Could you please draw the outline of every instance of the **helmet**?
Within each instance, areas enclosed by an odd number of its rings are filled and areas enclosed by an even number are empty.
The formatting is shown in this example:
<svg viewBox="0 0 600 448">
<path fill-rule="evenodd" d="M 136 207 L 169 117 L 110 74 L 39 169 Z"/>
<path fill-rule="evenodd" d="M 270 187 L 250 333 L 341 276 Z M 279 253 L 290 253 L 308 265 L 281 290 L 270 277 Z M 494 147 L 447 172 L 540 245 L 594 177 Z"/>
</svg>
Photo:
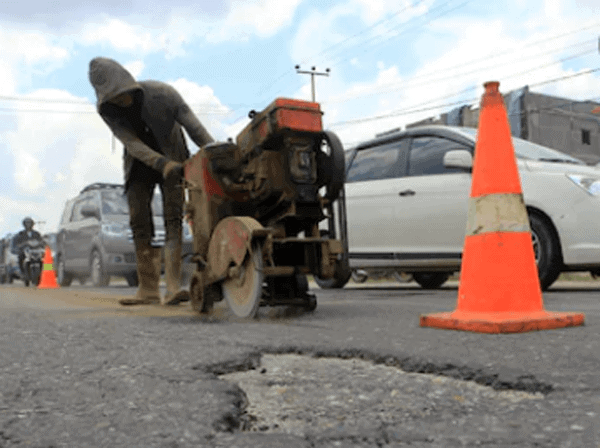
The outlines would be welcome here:
<svg viewBox="0 0 600 448">
<path fill-rule="evenodd" d="M 26 223 L 31 223 L 32 226 L 34 223 L 33 219 L 30 217 L 25 217 L 22 222 L 22 223 L 25 227 Z"/>
</svg>

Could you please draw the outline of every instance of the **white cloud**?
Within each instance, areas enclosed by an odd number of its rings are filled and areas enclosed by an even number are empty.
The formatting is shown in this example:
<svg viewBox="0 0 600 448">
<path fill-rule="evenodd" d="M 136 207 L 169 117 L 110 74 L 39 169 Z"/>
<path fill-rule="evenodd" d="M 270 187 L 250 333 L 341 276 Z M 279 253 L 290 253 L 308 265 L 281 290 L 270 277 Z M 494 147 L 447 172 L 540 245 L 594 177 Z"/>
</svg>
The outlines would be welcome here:
<svg viewBox="0 0 600 448">
<path fill-rule="evenodd" d="M 46 170 L 41 169 L 40 162 L 33 154 L 26 152 L 16 152 L 14 155 L 14 162 L 16 169 L 14 176 L 18 185 L 24 192 L 29 193 L 35 192 L 41 189 L 45 184 L 44 178 Z"/>
<path fill-rule="evenodd" d="M 41 89 L 32 92 L 22 98 L 43 98 L 47 102 L 24 102 L 16 114 L 16 126 L 10 131 L 3 134 L 9 153 L 13 157 L 15 169 L 13 174 L 16 187 L 11 204 L 15 205 L 15 212 L 11 219 L 18 221 L 18 217 L 25 212 L 38 215 L 37 219 L 46 220 L 48 228 L 56 229 L 65 200 L 74 196 L 86 184 L 97 181 L 122 183 L 122 152 L 111 153 L 109 131 L 104 123 L 95 112 L 94 106 L 65 91 L 52 89 Z M 18 225 L 14 221 L 11 226 Z"/>
<path fill-rule="evenodd" d="M 108 18 L 102 23 L 89 23 L 84 25 L 81 32 L 81 39 L 84 44 L 91 45 L 108 43 L 117 50 L 124 51 L 147 53 L 161 49 L 152 33 L 146 30 L 141 26 L 136 26 L 119 19 L 112 19 Z"/>
<path fill-rule="evenodd" d="M 195 39 L 204 40 L 209 43 L 217 43 L 227 41 L 246 41 L 253 36 L 264 38 L 272 36 L 283 27 L 289 25 L 301 0 L 261 0 L 249 1 L 233 0 L 227 14 L 215 19 L 209 15 L 198 17 L 188 8 L 176 8 L 170 16 L 163 18 L 163 26 L 156 28 L 148 27 L 145 22 L 126 21 L 105 15 L 97 22 L 84 24 L 78 40 L 85 45 L 109 45 L 116 50 L 144 55 L 163 51 L 167 58 L 186 56 L 184 45 Z"/>
<path fill-rule="evenodd" d="M 429 117 L 434 117 L 459 105 L 450 103 L 470 104 L 471 99 L 476 105 L 483 91 L 483 83 L 490 80 L 500 80 L 500 90 L 505 93 L 525 85 L 530 85 L 532 91 L 569 98 L 580 99 L 598 98 L 600 89 L 600 78 L 597 74 L 571 78 L 561 82 L 541 84 L 548 80 L 570 75 L 597 66 L 597 53 L 578 60 L 583 69 L 574 70 L 563 63 L 555 63 L 562 57 L 588 49 L 594 54 L 596 47 L 595 42 L 586 46 L 569 48 L 573 43 L 586 39 L 586 35 L 575 34 L 558 39 L 549 38 L 567 32 L 563 22 L 549 20 L 544 28 L 539 26 L 525 39 L 515 37 L 515 31 L 506 26 L 500 19 L 476 23 L 467 19 L 448 19 L 431 26 L 431 34 L 454 32 L 451 48 L 421 65 L 410 75 L 400 75 L 397 65 L 387 65 L 383 62 L 377 63 L 377 72 L 371 81 L 347 83 L 338 77 L 332 77 L 330 87 L 321 90 L 320 95 L 326 114 L 324 118 L 327 125 L 350 120 L 386 115 L 398 111 L 402 112 L 395 116 L 371 121 L 355 122 L 333 127 L 345 143 L 355 143 L 373 137 L 376 133 L 408 124 Z M 578 21 L 582 28 L 590 23 L 583 20 Z M 422 52 L 429 51 L 424 46 Z"/>
<path fill-rule="evenodd" d="M 206 37 L 208 42 L 217 42 L 229 40 L 245 40 L 252 35 L 260 37 L 270 37 L 283 27 L 290 24 L 297 7 L 302 0 L 263 0 L 251 1 L 234 0 L 227 15 L 216 23 L 210 24 L 210 30 Z"/>
<path fill-rule="evenodd" d="M 19 90 L 19 86 L 28 83 L 32 74 L 42 67 L 47 71 L 63 63 L 69 56 L 69 50 L 53 42 L 51 37 L 41 32 L 16 29 L 11 30 L 0 27 L 0 47 L 2 51 L 2 64 L 0 64 L 0 94 L 9 95 L 15 94 Z"/>
<path fill-rule="evenodd" d="M 215 140 L 224 140 L 229 136 L 223 121 L 230 114 L 230 110 L 216 97 L 212 88 L 208 86 L 203 86 L 183 78 L 170 82 L 170 83 L 181 95 L 205 127 Z M 190 151 L 195 152 L 196 148 L 195 144 L 188 140 Z"/>
<path fill-rule="evenodd" d="M 291 44 L 291 55 L 293 60 L 310 64 L 327 65 L 340 60 L 350 60 L 357 57 L 357 49 L 365 50 L 365 43 L 373 44 L 382 39 L 386 39 L 396 32 L 398 27 L 415 17 L 426 13 L 433 0 L 424 0 L 415 6 L 411 6 L 413 2 L 406 0 L 401 1 L 377 0 L 348 0 L 343 3 L 337 3 L 325 11 L 315 9 L 300 20 L 297 32 Z M 355 21 L 361 22 L 359 26 L 355 25 Z M 350 22 L 354 26 L 347 26 Z"/>
<path fill-rule="evenodd" d="M 124 64 L 124 68 L 135 78 L 138 79 L 141 74 L 142 73 L 145 66 L 144 62 L 141 60 L 137 60 Z"/>
</svg>

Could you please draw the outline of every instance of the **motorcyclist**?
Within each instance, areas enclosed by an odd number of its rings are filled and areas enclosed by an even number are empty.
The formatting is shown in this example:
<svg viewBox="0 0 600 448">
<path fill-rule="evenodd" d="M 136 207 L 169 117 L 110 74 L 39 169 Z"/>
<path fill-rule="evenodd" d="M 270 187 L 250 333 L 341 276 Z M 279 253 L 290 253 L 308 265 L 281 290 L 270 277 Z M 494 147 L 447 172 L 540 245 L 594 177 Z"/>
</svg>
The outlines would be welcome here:
<svg viewBox="0 0 600 448">
<path fill-rule="evenodd" d="M 136 81 L 132 75 L 117 62 L 111 59 L 98 57 L 91 61 L 89 67 L 89 79 L 97 96 L 97 111 L 116 137 L 124 144 L 124 157 L 125 186 L 136 253 L 139 285 L 135 298 L 119 301 L 123 305 L 130 305 L 160 303 L 170 306 L 190 299 L 188 291 L 179 290 L 182 263 L 183 167 L 182 163 L 190 156 L 182 129 L 186 131 L 195 144 L 201 147 L 214 140 L 176 90 L 170 85 L 157 81 Z M 162 189 L 166 235 L 165 242 L 165 274 L 167 286 L 167 295 L 161 299 L 158 288 L 160 275 L 160 249 L 151 246 L 153 227 L 151 201 L 156 184 Z"/>
<path fill-rule="evenodd" d="M 24 230 L 21 230 L 14 238 L 14 243 L 15 247 L 19 250 L 18 260 L 21 273 L 25 274 L 25 270 L 23 265 L 25 257 L 23 249 L 28 241 L 33 240 L 38 241 L 42 244 L 45 244 L 43 239 L 40 233 L 32 229 L 35 223 L 31 217 L 25 217 L 22 223 L 24 227 Z"/>
</svg>

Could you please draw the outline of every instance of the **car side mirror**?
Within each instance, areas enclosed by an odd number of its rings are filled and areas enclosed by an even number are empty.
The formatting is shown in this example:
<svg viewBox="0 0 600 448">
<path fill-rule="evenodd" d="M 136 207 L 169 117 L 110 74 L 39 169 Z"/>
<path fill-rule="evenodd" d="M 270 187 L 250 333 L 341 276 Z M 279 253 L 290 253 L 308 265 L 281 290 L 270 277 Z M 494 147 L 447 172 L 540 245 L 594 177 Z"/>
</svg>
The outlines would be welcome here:
<svg viewBox="0 0 600 448">
<path fill-rule="evenodd" d="M 473 163 L 473 159 L 471 154 L 468 150 L 461 149 L 447 151 L 444 155 L 443 162 L 445 168 L 460 168 L 468 170 L 472 169 Z"/>
<path fill-rule="evenodd" d="M 81 215 L 86 218 L 94 217 L 99 220 L 100 218 L 100 212 L 98 207 L 90 204 L 87 204 L 81 207 Z"/>
</svg>

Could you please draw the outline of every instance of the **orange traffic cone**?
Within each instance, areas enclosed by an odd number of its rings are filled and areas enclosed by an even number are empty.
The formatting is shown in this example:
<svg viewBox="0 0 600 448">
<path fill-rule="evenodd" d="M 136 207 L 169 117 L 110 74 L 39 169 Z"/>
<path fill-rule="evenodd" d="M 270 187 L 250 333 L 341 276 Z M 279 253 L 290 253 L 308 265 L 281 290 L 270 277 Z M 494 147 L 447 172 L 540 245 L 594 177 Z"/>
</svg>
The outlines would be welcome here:
<svg viewBox="0 0 600 448">
<path fill-rule="evenodd" d="M 547 312 L 544 308 L 531 237 L 529 222 L 524 202 L 506 111 L 498 82 L 487 82 L 481 104 L 478 133 L 475 152 L 466 236 L 463 253 L 457 304 L 455 312 L 424 315 L 420 316 L 420 326 L 488 333 L 511 333 L 576 326 L 584 323 L 584 314 Z"/>
<path fill-rule="evenodd" d="M 50 248 L 46 245 L 45 253 L 43 261 L 43 268 L 38 286 L 38 289 L 52 289 L 59 288 L 53 267 L 53 260 Z"/>
</svg>

